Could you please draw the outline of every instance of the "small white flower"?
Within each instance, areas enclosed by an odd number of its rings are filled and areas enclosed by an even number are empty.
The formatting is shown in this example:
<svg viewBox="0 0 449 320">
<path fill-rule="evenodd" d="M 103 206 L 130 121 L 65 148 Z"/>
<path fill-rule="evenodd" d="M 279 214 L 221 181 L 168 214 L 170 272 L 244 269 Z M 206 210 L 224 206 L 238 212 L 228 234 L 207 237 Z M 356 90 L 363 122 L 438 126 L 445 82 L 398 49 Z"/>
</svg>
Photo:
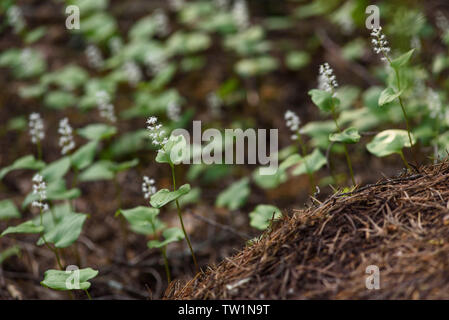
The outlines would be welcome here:
<svg viewBox="0 0 449 320">
<path fill-rule="evenodd" d="M 46 211 L 50 208 L 47 206 L 49 205 L 44 202 L 47 198 L 47 192 L 46 194 L 47 187 L 46 183 L 43 178 L 40 174 L 35 174 L 32 179 L 33 183 L 33 194 L 34 194 L 38 195 L 39 199 L 32 202 L 32 207 L 36 207 L 41 208 L 42 211 Z"/>
<path fill-rule="evenodd" d="M 175 11 L 179 11 L 183 7 L 185 3 L 184 0 L 169 0 L 169 4 L 170 8 L 174 10 Z"/>
<path fill-rule="evenodd" d="M 136 63 L 132 61 L 129 61 L 124 64 L 123 68 L 126 74 L 128 79 L 128 83 L 133 87 L 134 87 L 141 81 L 142 77 L 142 73 L 139 67 Z"/>
<path fill-rule="evenodd" d="M 144 194 L 144 198 L 146 199 L 151 198 L 149 197 L 157 192 L 157 189 L 155 185 L 155 180 L 150 178 L 146 176 L 143 177 L 142 188 L 142 193 Z"/>
<path fill-rule="evenodd" d="M 167 116 L 170 120 L 175 121 L 175 122 L 180 120 L 181 108 L 178 102 L 174 101 L 170 101 L 167 107 Z"/>
<path fill-rule="evenodd" d="M 440 31 L 444 33 L 445 31 L 446 33 L 449 28 L 449 21 L 443 13 L 439 10 L 436 13 L 436 24 Z"/>
<path fill-rule="evenodd" d="M 168 141 L 165 130 L 162 130 L 162 124 L 158 123 L 158 119 L 156 117 L 152 116 L 147 119 L 147 130 L 149 131 L 149 135 L 152 141 L 153 145 L 158 146 L 162 149 Z"/>
<path fill-rule="evenodd" d="M 39 113 L 31 113 L 29 117 L 29 124 L 28 122 L 29 128 L 29 133 L 31 137 L 31 140 L 33 144 L 37 144 L 41 142 L 45 137 L 44 126 L 43 121 Z"/>
<path fill-rule="evenodd" d="M 88 45 L 85 52 L 86 54 L 89 66 L 95 69 L 101 69 L 104 63 L 102 55 L 100 49 L 96 46 L 91 44 L 89 45 Z"/>
<path fill-rule="evenodd" d="M 221 98 L 214 92 L 210 92 L 207 96 L 206 99 L 207 105 L 209 108 L 209 109 L 213 116 L 217 117 L 221 115 L 221 109 L 223 102 Z"/>
<path fill-rule="evenodd" d="M 64 155 L 68 153 L 75 148 L 75 144 L 73 136 L 73 130 L 69 123 L 68 118 L 63 118 L 59 123 L 59 127 L 58 132 L 60 135 L 59 141 L 59 145 L 62 149 L 61 150 L 62 155 Z"/>
<path fill-rule="evenodd" d="M 321 90 L 327 91 L 328 92 L 333 93 L 336 88 L 338 87 L 338 83 L 334 74 L 333 70 L 329 65 L 327 62 L 322 65 L 320 65 L 319 72 L 319 79 L 318 88 Z"/>
<path fill-rule="evenodd" d="M 440 99 L 438 93 L 431 89 L 428 89 L 426 99 L 430 113 L 429 114 L 431 118 L 436 118 L 441 116 L 442 114 L 442 104 Z"/>
<path fill-rule="evenodd" d="M 232 13 L 235 21 L 240 30 L 248 29 L 249 25 L 249 14 L 247 5 L 245 0 L 236 0 L 234 3 L 232 10 Z"/>
<path fill-rule="evenodd" d="M 97 92 L 96 95 L 97 102 L 99 111 L 100 111 L 100 116 L 106 119 L 111 122 L 116 122 L 116 118 L 115 113 L 114 106 L 111 102 L 111 100 L 110 96 L 106 91 L 102 90 Z"/>
<path fill-rule="evenodd" d="M 24 20 L 22 11 L 20 7 L 16 5 L 12 5 L 7 11 L 7 19 L 9 24 L 13 27 L 15 32 L 19 33 L 25 28 L 26 24 L 25 20 Z"/>
<path fill-rule="evenodd" d="M 166 14 L 163 10 L 159 8 L 154 11 L 153 16 L 156 22 L 156 30 L 157 34 L 161 36 L 165 36 L 169 34 L 170 32 L 170 27 L 168 18 Z"/>
<path fill-rule="evenodd" d="M 297 114 L 290 110 L 289 110 L 285 112 L 284 118 L 286 122 L 286 126 L 293 132 L 297 132 L 299 130 L 300 120 L 299 116 L 297 116 Z"/>
<path fill-rule="evenodd" d="M 167 59 L 166 55 L 162 52 L 151 52 L 146 55 L 145 59 L 145 63 L 149 70 L 148 74 L 152 76 L 156 75 L 167 66 Z"/>
<path fill-rule="evenodd" d="M 373 46 L 374 52 L 377 54 L 381 54 L 384 56 L 380 59 L 384 61 L 388 59 L 388 54 L 389 54 L 391 50 L 386 39 L 386 35 L 382 33 L 382 27 L 379 26 L 379 28 L 375 28 L 371 33 L 372 38 L 371 42 Z"/>
</svg>

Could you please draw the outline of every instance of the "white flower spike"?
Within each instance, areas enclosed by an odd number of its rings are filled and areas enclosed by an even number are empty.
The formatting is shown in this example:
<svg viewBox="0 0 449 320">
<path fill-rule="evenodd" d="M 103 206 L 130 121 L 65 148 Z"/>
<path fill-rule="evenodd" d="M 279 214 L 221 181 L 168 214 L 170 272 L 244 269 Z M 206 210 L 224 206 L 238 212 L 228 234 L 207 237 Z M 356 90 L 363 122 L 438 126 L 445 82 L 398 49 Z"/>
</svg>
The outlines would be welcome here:
<svg viewBox="0 0 449 320">
<path fill-rule="evenodd" d="M 297 114 L 290 110 L 289 110 L 285 112 L 284 118 L 286 122 L 286 126 L 294 133 L 291 137 L 292 140 L 296 140 L 298 138 L 297 134 L 299 130 L 300 122 L 301 124 L 299 116 Z"/>
<path fill-rule="evenodd" d="M 60 135 L 59 141 L 59 145 L 61 148 L 61 154 L 64 155 L 68 154 L 69 152 L 75 148 L 75 144 L 73 136 L 73 130 L 69 123 L 68 118 L 64 118 L 60 121 L 59 126 L 58 132 Z"/>
<path fill-rule="evenodd" d="M 144 176 L 143 178 L 142 187 L 142 193 L 144 194 L 144 198 L 146 199 L 151 198 L 149 197 L 157 192 L 157 189 L 155 185 L 155 181 L 154 179 L 150 179 L 148 176 Z"/>
<path fill-rule="evenodd" d="M 338 86 L 338 83 L 334 74 L 334 72 L 327 62 L 322 65 L 320 65 L 319 72 L 319 84 L 318 86 L 320 90 L 323 90 L 331 93 L 335 93 L 334 92 Z"/>
<path fill-rule="evenodd" d="M 389 46 L 388 45 L 385 34 L 382 33 L 382 27 L 379 26 L 379 28 L 375 29 L 371 32 L 372 40 L 371 40 L 375 54 L 381 54 L 384 56 L 380 59 L 384 61 L 388 59 L 388 54 L 389 54 L 391 50 Z"/>
<path fill-rule="evenodd" d="M 161 148 L 163 148 L 168 141 L 165 130 L 161 130 L 162 126 L 162 124 L 158 123 L 158 121 L 157 117 L 152 116 L 147 119 L 147 128 L 149 132 L 149 135 L 152 141 L 152 144 Z"/>
<path fill-rule="evenodd" d="M 172 101 L 168 104 L 167 109 L 167 116 L 170 120 L 175 121 L 175 122 L 180 120 L 181 110 L 181 108 L 178 102 L 174 101 Z"/>
<path fill-rule="evenodd" d="M 44 126 L 43 121 L 39 113 L 31 113 L 29 117 L 29 124 L 28 122 L 29 128 L 29 133 L 31 137 L 31 140 L 33 144 L 37 144 L 41 142 L 45 137 Z"/>
<path fill-rule="evenodd" d="M 44 202 L 47 198 L 47 192 L 46 194 L 47 187 L 46 183 L 43 178 L 40 174 L 35 174 L 32 180 L 33 182 L 33 194 L 34 194 L 38 195 L 39 199 L 32 202 L 32 207 L 37 207 L 39 208 L 44 212 L 50 209 L 49 208 L 48 204 Z"/>
<path fill-rule="evenodd" d="M 109 94 L 105 91 L 100 91 L 96 93 L 96 97 L 99 111 L 100 111 L 100 116 L 110 121 L 111 122 L 116 122 L 116 118 L 114 109 L 114 105 L 111 103 L 111 99 Z"/>
</svg>

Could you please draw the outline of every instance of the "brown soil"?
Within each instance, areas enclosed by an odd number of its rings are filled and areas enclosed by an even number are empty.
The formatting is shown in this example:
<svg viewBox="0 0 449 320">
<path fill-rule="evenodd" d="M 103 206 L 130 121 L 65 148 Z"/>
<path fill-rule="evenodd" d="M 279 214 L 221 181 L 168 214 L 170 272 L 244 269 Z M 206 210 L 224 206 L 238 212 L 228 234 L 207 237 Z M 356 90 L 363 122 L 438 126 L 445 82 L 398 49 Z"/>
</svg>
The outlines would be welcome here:
<svg viewBox="0 0 449 320">
<path fill-rule="evenodd" d="M 166 293 L 166 298 L 185 299 L 403 299 L 449 299 L 449 277 L 448 273 L 449 257 L 449 162 L 421 168 L 418 173 L 383 180 L 375 184 L 366 186 L 345 194 L 336 194 L 306 210 L 296 210 L 289 216 L 276 223 L 263 236 L 261 240 L 215 266 L 209 268 L 185 284 L 178 282 L 172 284 Z M 366 267 L 374 264 L 380 268 L 380 290 L 368 290 L 365 285 L 367 276 Z"/>
</svg>

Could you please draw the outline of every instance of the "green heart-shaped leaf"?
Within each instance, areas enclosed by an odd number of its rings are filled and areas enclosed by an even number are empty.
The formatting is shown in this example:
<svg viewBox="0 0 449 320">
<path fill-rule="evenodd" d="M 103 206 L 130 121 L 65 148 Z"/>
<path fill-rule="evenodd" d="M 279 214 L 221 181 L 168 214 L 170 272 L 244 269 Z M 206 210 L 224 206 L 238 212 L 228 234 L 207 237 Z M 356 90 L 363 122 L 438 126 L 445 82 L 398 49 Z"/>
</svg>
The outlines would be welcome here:
<svg viewBox="0 0 449 320">
<path fill-rule="evenodd" d="M 337 106 L 339 104 L 339 100 L 338 99 L 333 97 L 332 93 L 322 90 L 317 89 L 313 89 L 308 92 L 308 93 L 311 97 L 312 100 L 317 107 L 321 110 L 327 112 L 331 111 L 333 107 Z"/>
<path fill-rule="evenodd" d="M 407 131 L 405 130 L 392 129 L 383 131 L 377 134 L 370 143 L 368 143 L 366 147 L 369 152 L 379 157 L 383 157 L 395 153 L 400 153 L 404 147 L 411 147 Z M 415 144 L 415 139 L 412 134 L 412 143 Z"/>
<path fill-rule="evenodd" d="M 81 233 L 83 225 L 87 217 L 87 214 L 71 213 L 70 214 L 63 216 L 61 220 L 56 223 L 51 229 L 45 231 L 44 235 L 45 241 L 49 243 L 53 243 L 57 248 L 65 248 L 69 246 L 75 242 L 78 238 Z M 44 244 L 43 238 L 40 238 L 37 243 L 38 246 Z"/>
<path fill-rule="evenodd" d="M 280 210 L 276 207 L 271 205 L 267 205 L 261 204 L 256 207 L 253 212 L 249 213 L 250 219 L 250 224 L 251 226 L 260 230 L 265 230 L 269 226 L 271 219 L 277 219 L 281 218 L 282 214 Z"/>
<path fill-rule="evenodd" d="M 47 199 L 52 201 L 53 200 L 67 200 L 76 198 L 80 196 L 82 192 L 78 188 L 74 188 L 69 190 L 66 189 L 66 181 L 62 180 L 56 180 L 49 183 L 47 187 Z M 38 200 L 39 196 L 30 192 L 26 197 L 22 204 L 23 209 L 25 208 L 34 201 Z"/>
<path fill-rule="evenodd" d="M 49 183 L 49 182 L 61 179 L 67 172 L 70 168 L 71 162 L 69 157 L 64 157 L 60 159 L 47 165 L 44 169 L 42 169 L 40 173 L 43 177 L 46 182 Z"/>
<path fill-rule="evenodd" d="M 77 130 L 78 134 L 86 139 L 91 140 L 102 140 L 107 139 L 111 137 L 117 133 L 117 129 L 116 127 L 99 123 L 101 124 L 91 124 Z"/>
<path fill-rule="evenodd" d="M 0 237 L 2 237 L 8 234 L 14 234 L 21 233 L 30 234 L 41 233 L 44 229 L 44 227 L 39 225 L 35 225 L 33 221 L 27 221 L 23 223 L 16 226 L 10 227 L 3 231 Z"/>
<path fill-rule="evenodd" d="M 171 135 L 168 141 L 163 148 L 158 151 L 156 158 L 156 162 L 161 163 L 169 163 L 170 165 L 177 164 L 181 163 L 181 162 L 187 154 L 187 143 L 183 135 L 179 135 L 175 136 Z"/>
<path fill-rule="evenodd" d="M 188 193 L 190 190 L 190 186 L 189 184 L 185 184 L 175 191 L 170 191 L 167 189 L 162 189 L 158 191 L 158 192 L 151 196 L 150 201 L 151 206 L 158 209 L 162 207 L 168 203 L 177 199 L 183 195 Z"/>
<path fill-rule="evenodd" d="M 215 205 L 218 207 L 226 207 L 230 210 L 237 210 L 245 204 L 250 193 L 249 182 L 249 178 L 245 178 L 233 183 L 226 189 L 219 194 L 216 200 Z"/>
<path fill-rule="evenodd" d="M 382 106 L 393 101 L 397 98 L 402 94 L 403 90 L 399 91 L 400 92 L 395 92 L 393 88 L 389 87 L 382 91 L 379 97 L 378 104 L 380 106 Z"/>
<path fill-rule="evenodd" d="M 21 215 L 13 201 L 8 199 L 7 199 L 0 201 L 0 220 L 5 220 L 13 218 L 19 218 L 22 216 Z"/>
<path fill-rule="evenodd" d="M 76 169 L 81 170 L 85 168 L 91 164 L 93 162 L 98 144 L 98 141 L 95 140 L 88 143 L 84 145 L 71 155 L 71 160 L 72 164 Z"/>
<path fill-rule="evenodd" d="M 403 66 L 408 63 L 408 62 L 412 56 L 415 50 L 416 49 L 411 49 L 411 50 L 395 59 L 394 58 L 391 62 L 391 66 L 396 69 L 397 69 Z"/>
<path fill-rule="evenodd" d="M 300 161 L 299 165 L 294 168 L 292 172 L 292 175 L 296 176 L 301 175 L 307 173 L 313 173 L 317 171 L 327 163 L 327 159 L 326 158 L 321 152 L 319 149 L 315 149 L 312 153 L 308 155 Z"/>
<path fill-rule="evenodd" d="M 6 167 L 1 170 L 0 171 L 0 180 L 4 178 L 8 173 L 14 170 L 26 169 L 31 170 L 40 170 L 45 167 L 45 163 L 43 161 L 37 160 L 35 159 L 33 155 L 28 155 L 18 159 L 11 165 Z"/>
<path fill-rule="evenodd" d="M 131 226 L 131 229 L 137 233 L 148 235 L 153 235 L 157 231 L 164 227 L 163 223 L 157 218 L 160 210 L 159 209 L 141 206 L 130 209 L 120 209 L 116 214 L 122 214 L 126 219 Z"/>
<path fill-rule="evenodd" d="M 353 127 L 352 127 L 345 129 L 342 133 L 338 133 L 330 134 L 329 136 L 329 140 L 333 142 L 339 142 L 349 144 L 357 143 L 360 139 L 360 134 L 359 134 L 357 129 Z"/>
<path fill-rule="evenodd" d="M 150 249 L 153 248 L 160 248 L 165 246 L 170 243 L 182 240 L 184 237 L 183 231 L 178 228 L 174 227 L 175 228 L 170 228 L 166 229 L 162 232 L 163 238 L 164 236 L 164 241 L 161 242 L 157 240 L 152 240 L 147 243 L 147 245 Z"/>
<path fill-rule="evenodd" d="M 44 275 L 44 279 L 41 283 L 42 286 L 56 290 L 64 291 L 73 290 L 85 290 L 90 289 L 91 283 L 87 281 L 94 278 L 98 275 L 98 271 L 90 268 L 83 268 L 85 269 L 74 270 L 70 271 L 56 270 L 51 269 L 46 271 Z"/>
</svg>

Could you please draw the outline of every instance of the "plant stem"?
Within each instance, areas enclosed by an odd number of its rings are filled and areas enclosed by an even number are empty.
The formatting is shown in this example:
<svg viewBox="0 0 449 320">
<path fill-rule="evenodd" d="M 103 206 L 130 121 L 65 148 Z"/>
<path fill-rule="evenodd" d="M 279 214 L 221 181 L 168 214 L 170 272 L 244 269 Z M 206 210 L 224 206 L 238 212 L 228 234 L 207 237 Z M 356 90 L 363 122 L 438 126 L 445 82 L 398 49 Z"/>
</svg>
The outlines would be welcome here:
<svg viewBox="0 0 449 320">
<path fill-rule="evenodd" d="M 87 289 L 84 290 L 89 300 L 92 300 L 92 298 Z"/>
<path fill-rule="evenodd" d="M 176 199 L 175 201 L 176 203 L 178 215 L 181 225 L 185 238 L 188 244 L 195 267 L 198 273 L 200 270 L 197 263 L 197 262 L 192 246 L 187 233 L 185 229 L 182 217 L 180 206 L 178 200 Z M 175 170 L 174 165 L 170 164 L 171 168 L 173 181 L 173 188 L 175 192 L 176 190 L 176 185 Z"/>
<path fill-rule="evenodd" d="M 164 261 L 164 265 L 167 279 L 168 285 L 171 281 L 171 277 L 168 259 L 167 260 L 166 250 L 167 246 L 164 246 L 161 250 L 163 257 Z M 159 240 L 159 236 L 158 236 L 156 231 L 156 227 L 153 220 L 151 220 L 151 225 L 153 229 L 156 240 L 160 241 Z"/>
<path fill-rule="evenodd" d="M 404 156 L 403 152 L 402 151 L 401 149 L 399 152 L 399 154 L 400 156 L 408 170 L 412 171 L 410 170 L 412 170 Z"/>
<path fill-rule="evenodd" d="M 37 147 L 38 156 L 38 160 L 42 160 L 42 149 L 40 141 L 37 141 L 36 145 Z"/>
<path fill-rule="evenodd" d="M 406 111 L 405 107 L 402 101 L 402 99 L 399 95 L 398 99 L 404 116 L 404 117 L 409 140 L 410 144 L 410 148 L 412 148 L 413 144 L 408 117 Z M 390 58 L 384 53 L 383 54 L 385 58 L 386 58 L 389 63 L 391 68 L 394 70 L 396 78 L 398 90 L 399 93 L 401 90 L 400 78 L 398 70 L 392 66 L 392 62 Z"/>
<path fill-rule="evenodd" d="M 166 246 L 164 246 L 161 250 L 163 256 L 165 268 L 166 275 L 168 283 L 169 285 L 171 281 L 170 269 L 169 268 L 168 261 L 166 253 Z"/>
<path fill-rule="evenodd" d="M 301 149 L 302 157 L 303 157 L 306 168 L 307 173 L 309 178 L 310 184 L 311 193 L 313 194 L 315 191 L 315 187 L 316 185 L 314 177 L 314 174 L 309 170 L 307 160 L 306 162 L 307 150 L 306 144 L 303 141 L 300 133 L 298 131 L 297 135 L 299 144 Z"/>
<path fill-rule="evenodd" d="M 356 185 L 355 181 L 354 176 L 352 165 L 347 148 L 347 147 L 346 143 L 343 143 L 345 156 L 348 168 L 349 168 L 351 179 L 354 186 Z M 338 123 L 334 105 L 332 103 L 332 107 L 331 110 L 334 122 L 339 132 L 342 133 L 342 131 Z"/>
</svg>

